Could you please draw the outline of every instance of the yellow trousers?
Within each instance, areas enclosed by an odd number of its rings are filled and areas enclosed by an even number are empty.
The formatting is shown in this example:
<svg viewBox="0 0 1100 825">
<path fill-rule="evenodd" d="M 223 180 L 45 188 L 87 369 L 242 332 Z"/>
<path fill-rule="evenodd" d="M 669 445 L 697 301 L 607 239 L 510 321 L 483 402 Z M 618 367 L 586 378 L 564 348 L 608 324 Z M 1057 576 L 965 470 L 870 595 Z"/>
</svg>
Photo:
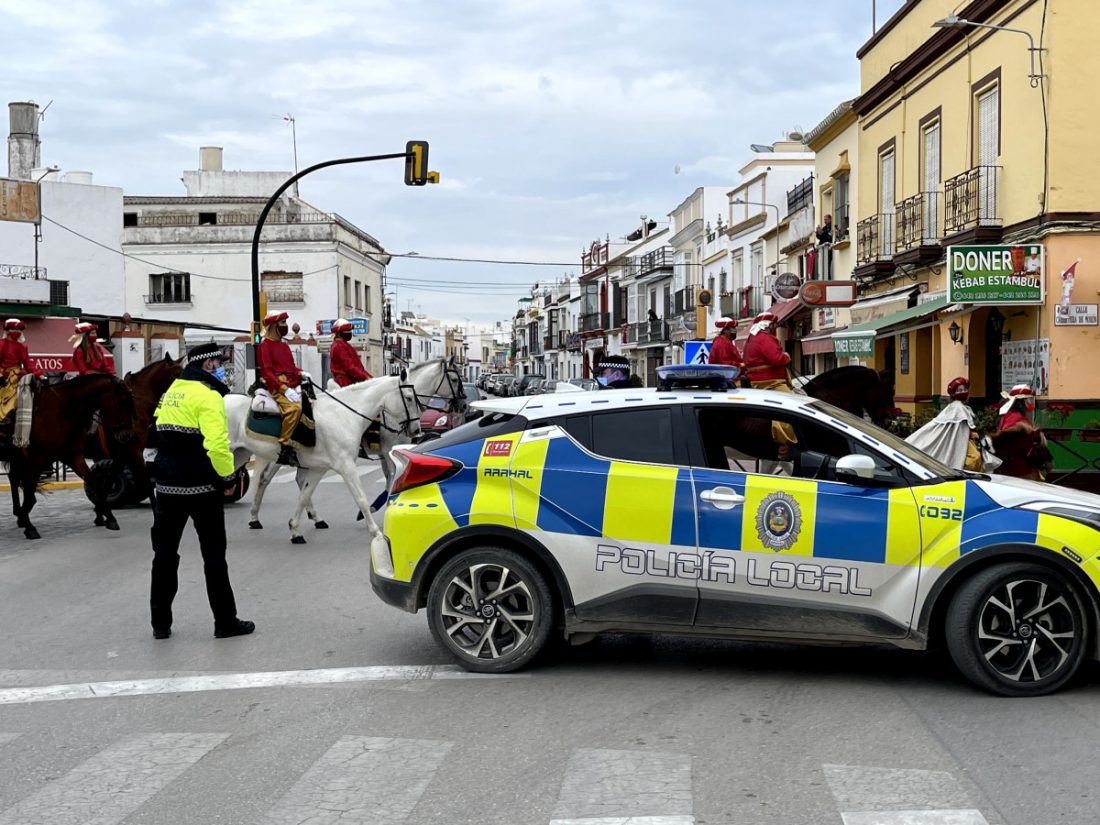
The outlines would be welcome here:
<svg viewBox="0 0 1100 825">
<path fill-rule="evenodd" d="M 279 444 L 288 444 L 302 416 L 302 407 L 300 403 L 296 403 L 288 399 L 282 391 L 272 396 L 279 408 L 282 418 Z"/>
<path fill-rule="evenodd" d="M 4 376 L 6 383 L 0 389 L 0 421 L 6 420 L 13 412 L 16 406 L 18 387 L 18 379 L 21 372 L 18 367 L 10 367 Z"/>
<path fill-rule="evenodd" d="M 785 422 L 771 421 L 772 438 L 782 451 L 789 446 L 798 443 L 797 437 L 791 425 Z M 788 393 L 793 393 L 790 385 L 786 380 L 779 379 L 775 380 L 752 380 L 753 389 L 762 389 Z"/>
</svg>

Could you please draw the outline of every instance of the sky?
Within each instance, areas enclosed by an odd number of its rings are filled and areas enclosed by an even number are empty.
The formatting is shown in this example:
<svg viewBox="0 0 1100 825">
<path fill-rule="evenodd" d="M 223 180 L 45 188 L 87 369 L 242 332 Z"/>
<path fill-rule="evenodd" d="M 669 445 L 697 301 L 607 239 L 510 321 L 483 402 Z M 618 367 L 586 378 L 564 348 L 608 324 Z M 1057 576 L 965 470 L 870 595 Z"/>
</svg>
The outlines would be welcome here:
<svg viewBox="0 0 1100 825">
<path fill-rule="evenodd" d="M 870 36 L 872 0 L 629 0 L 426 0 L 416 3 L 393 0 L 58 0 L 0 0 L 0 29 L 7 33 L 0 85 L 5 101 L 32 100 L 49 107 L 42 122 L 43 164 L 95 172 L 95 181 L 135 195 L 182 195 L 181 171 L 197 168 L 200 145 L 222 145 L 225 169 L 293 171 L 292 134 L 282 114 L 295 118 L 299 167 L 338 157 L 402 151 L 409 138 L 430 141 L 429 166 L 442 174 L 439 186 L 405 187 L 401 161 L 327 169 L 301 181 L 301 196 L 324 211 L 338 213 L 373 235 L 392 254 L 545 262 L 551 266 L 498 265 L 394 257 L 387 274 L 399 308 L 449 320 L 482 323 L 509 318 L 532 283 L 577 274 L 581 250 L 597 238 L 620 238 L 637 227 L 643 214 L 660 221 L 699 185 L 733 185 L 753 143 L 771 143 L 793 129 L 810 130 L 840 102 L 859 94 L 856 49 Z M 876 0 L 880 25 L 904 0 Z"/>
</svg>

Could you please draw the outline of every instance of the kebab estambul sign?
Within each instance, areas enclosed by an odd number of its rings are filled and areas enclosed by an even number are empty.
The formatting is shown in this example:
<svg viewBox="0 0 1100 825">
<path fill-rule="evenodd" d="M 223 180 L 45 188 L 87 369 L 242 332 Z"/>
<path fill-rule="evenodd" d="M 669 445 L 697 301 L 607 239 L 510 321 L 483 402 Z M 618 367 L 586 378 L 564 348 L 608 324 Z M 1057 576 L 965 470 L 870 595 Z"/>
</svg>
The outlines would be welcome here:
<svg viewBox="0 0 1100 825">
<path fill-rule="evenodd" d="M 948 277 L 948 299 L 950 303 L 996 304 L 1042 304 L 1044 300 L 1045 264 L 1043 247 L 1039 243 L 1014 246 L 952 246 L 947 249 Z"/>
</svg>

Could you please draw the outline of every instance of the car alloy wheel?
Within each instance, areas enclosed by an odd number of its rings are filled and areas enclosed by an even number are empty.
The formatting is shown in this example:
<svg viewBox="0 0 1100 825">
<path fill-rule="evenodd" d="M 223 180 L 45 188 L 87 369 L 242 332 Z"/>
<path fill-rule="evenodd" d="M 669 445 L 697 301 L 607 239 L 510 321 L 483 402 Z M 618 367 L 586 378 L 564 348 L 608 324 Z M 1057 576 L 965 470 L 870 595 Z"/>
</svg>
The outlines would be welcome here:
<svg viewBox="0 0 1100 825">
<path fill-rule="evenodd" d="M 1072 677 L 1083 659 L 1088 630 L 1083 609 L 1073 586 L 1061 574 L 1038 565 L 1005 563 L 981 572 L 960 587 L 948 611 L 947 641 L 952 657 L 964 675 L 976 684 L 999 694 L 1013 696 L 1040 695 L 1054 691 Z"/>
<path fill-rule="evenodd" d="M 523 557 L 511 551 L 496 548 L 464 552 L 442 568 L 432 583 L 428 598 L 429 621 L 434 636 L 464 668 L 480 672 L 508 672 L 522 667 L 530 661 L 544 645 L 549 634 L 553 611 L 551 595 L 543 575 Z"/>
</svg>

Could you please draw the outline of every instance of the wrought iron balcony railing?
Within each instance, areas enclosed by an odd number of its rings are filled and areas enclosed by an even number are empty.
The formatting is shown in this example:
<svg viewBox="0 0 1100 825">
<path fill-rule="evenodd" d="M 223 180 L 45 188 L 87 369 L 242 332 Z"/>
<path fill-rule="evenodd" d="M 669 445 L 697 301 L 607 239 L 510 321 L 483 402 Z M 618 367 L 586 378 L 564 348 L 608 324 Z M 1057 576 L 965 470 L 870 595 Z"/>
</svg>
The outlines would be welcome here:
<svg viewBox="0 0 1100 825">
<path fill-rule="evenodd" d="M 945 211 L 944 222 L 944 233 L 949 235 L 981 226 L 1001 226 L 998 199 L 999 166 L 977 166 L 944 182 Z"/>
</svg>

